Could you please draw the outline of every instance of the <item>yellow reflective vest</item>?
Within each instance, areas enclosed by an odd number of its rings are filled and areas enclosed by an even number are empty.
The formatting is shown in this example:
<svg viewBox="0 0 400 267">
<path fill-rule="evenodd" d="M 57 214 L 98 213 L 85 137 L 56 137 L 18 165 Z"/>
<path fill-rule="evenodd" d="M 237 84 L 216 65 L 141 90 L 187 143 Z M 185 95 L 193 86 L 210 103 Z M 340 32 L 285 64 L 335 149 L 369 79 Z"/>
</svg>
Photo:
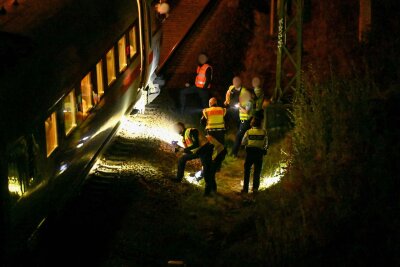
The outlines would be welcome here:
<svg viewBox="0 0 400 267">
<path fill-rule="evenodd" d="M 183 137 L 183 143 L 185 148 L 189 148 L 194 145 L 194 141 L 191 136 L 190 134 L 192 130 L 196 130 L 195 128 L 186 128 Z M 196 153 L 201 147 L 208 143 L 208 141 L 204 135 L 199 131 L 197 129 L 198 132 L 199 146 L 192 149 L 190 149 L 192 153 Z"/>
<path fill-rule="evenodd" d="M 258 148 L 263 149 L 266 147 L 267 143 L 267 134 L 265 130 L 264 129 L 256 128 L 252 128 L 248 130 L 246 134 L 248 139 L 247 143 L 247 147 L 254 147 Z"/>
<path fill-rule="evenodd" d="M 231 101 L 231 96 L 233 93 L 237 93 L 235 88 L 234 85 L 231 85 L 228 89 L 226 95 L 226 101 L 228 104 L 232 104 Z M 249 92 L 246 88 L 242 86 L 240 90 L 239 97 L 238 95 L 239 102 L 241 102 L 241 98 L 242 100 L 244 94 L 249 93 Z"/>
<path fill-rule="evenodd" d="M 247 113 L 239 109 L 239 117 L 241 121 L 249 120 L 251 118 L 252 114 L 252 107 L 253 105 L 252 100 L 247 100 L 249 101 L 244 101 L 240 102 L 240 106 L 245 109 L 247 105 L 251 108 L 247 111 Z"/>
<path fill-rule="evenodd" d="M 221 107 L 211 107 L 203 110 L 203 114 L 207 121 L 206 129 L 208 130 L 213 129 L 225 129 L 224 117 L 226 113 L 226 109 Z"/>
</svg>

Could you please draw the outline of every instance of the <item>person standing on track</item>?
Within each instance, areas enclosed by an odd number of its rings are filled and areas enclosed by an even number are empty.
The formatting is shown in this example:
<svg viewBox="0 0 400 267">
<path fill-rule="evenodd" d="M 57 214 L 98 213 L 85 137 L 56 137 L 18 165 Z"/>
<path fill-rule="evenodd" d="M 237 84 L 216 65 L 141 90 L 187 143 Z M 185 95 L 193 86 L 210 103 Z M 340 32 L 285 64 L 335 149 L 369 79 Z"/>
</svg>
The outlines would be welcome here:
<svg viewBox="0 0 400 267">
<path fill-rule="evenodd" d="M 207 108 L 203 110 L 203 115 L 201 119 L 201 124 L 206 124 L 206 130 L 207 134 L 212 136 L 216 139 L 221 143 L 224 144 L 225 142 L 225 122 L 224 118 L 226 114 L 226 109 L 218 106 L 217 99 L 213 96 L 209 101 L 209 108 Z"/>
<path fill-rule="evenodd" d="M 254 165 L 253 182 L 253 193 L 257 192 L 259 188 L 261 171 L 263 162 L 263 156 L 266 155 L 267 151 L 268 142 L 267 133 L 261 126 L 262 121 L 259 117 L 254 117 L 251 122 L 251 127 L 245 134 L 242 141 L 242 145 L 246 145 L 246 156 L 244 166 L 244 182 L 243 186 L 242 193 L 248 193 L 249 187 L 250 173 L 252 165 Z"/>
<path fill-rule="evenodd" d="M 176 181 L 181 182 L 184 176 L 184 172 L 187 160 L 188 161 L 199 158 L 201 161 L 203 169 L 203 174 L 205 181 L 205 190 L 204 195 L 208 196 L 216 190 L 216 183 L 214 178 L 213 180 L 212 169 L 212 156 L 214 147 L 207 139 L 198 129 L 194 128 L 186 128 L 182 122 L 177 122 L 175 125 L 175 131 L 183 137 L 182 141 L 184 145 L 183 154 L 179 157 L 178 162 L 178 167 Z"/>
<path fill-rule="evenodd" d="M 235 76 L 232 81 L 232 85 L 227 90 L 224 104 L 225 106 L 228 110 L 228 117 L 229 125 L 233 124 L 236 126 L 234 127 L 239 127 L 240 123 L 238 110 L 239 106 L 239 103 L 241 98 L 244 93 L 248 92 L 248 90 L 242 86 L 241 78 L 237 76 Z"/>
<path fill-rule="evenodd" d="M 211 66 L 207 64 L 208 58 L 206 54 L 203 53 L 198 56 L 198 66 L 196 72 L 195 82 L 193 86 L 188 83 L 185 84 L 186 88 L 182 89 L 180 92 L 180 96 L 181 114 L 183 114 L 185 110 L 186 100 L 187 95 L 193 94 L 197 94 L 201 100 L 202 108 L 206 108 L 208 99 L 209 92 L 208 91 L 211 87 L 212 76 L 213 70 Z"/>
<path fill-rule="evenodd" d="M 239 104 L 238 108 L 239 118 L 240 122 L 238 131 L 237 132 L 235 141 L 234 145 L 232 149 L 232 155 L 237 158 L 241 143 L 244 135 L 247 130 L 250 129 L 250 120 L 251 122 L 253 103 L 252 98 L 250 92 L 246 90 L 241 93 L 240 101 Z"/>
<path fill-rule="evenodd" d="M 254 93 L 253 98 L 254 103 L 253 106 L 253 116 L 262 117 L 264 116 L 264 111 L 265 109 L 268 105 L 268 101 L 265 97 L 264 92 L 261 86 L 261 81 L 259 77 L 255 77 L 252 79 L 253 93 Z"/>
</svg>

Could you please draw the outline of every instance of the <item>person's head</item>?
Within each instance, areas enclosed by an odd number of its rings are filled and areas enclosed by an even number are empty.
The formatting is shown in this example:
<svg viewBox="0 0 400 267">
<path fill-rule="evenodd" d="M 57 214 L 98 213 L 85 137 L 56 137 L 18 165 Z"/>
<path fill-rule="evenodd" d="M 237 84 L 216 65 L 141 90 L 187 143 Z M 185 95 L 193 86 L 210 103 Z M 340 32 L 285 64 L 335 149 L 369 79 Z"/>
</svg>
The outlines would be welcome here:
<svg viewBox="0 0 400 267">
<path fill-rule="evenodd" d="M 256 78 L 255 76 L 252 80 L 252 84 L 253 88 L 260 88 L 261 86 L 261 80 L 260 78 L 256 76 Z"/>
<path fill-rule="evenodd" d="M 262 123 L 262 119 L 258 117 L 257 118 L 256 116 L 252 118 L 251 123 L 251 127 L 255 127 L 260 128 Z"/>
<path fill-rule="evenodd" d="M 210 98 L 209 103 L 209 107 L 216 106 L 217 104 L 217 99 L 215 97 L 211 97 L 213 98 Z"/>
<path fill-rule="evenodd" d="M 232 81 L 232 83 L 235 88 L 239 88 L 241 87 L 241 83 L 242 83 L 240 78 L 239 76 L 235 76 Z"/>
<path fill-rule="evenodd" d="M 185 127 L 184 123 L 180 122 L 177 122 L 174 126 L 174 128 L 175 132 L 176 132 L 181 135 L 183 135 L 185 128 Z"/>
<path fill-rule="evenodd" d="M 205 53 L 201 53 L 200 55 L 199 53 L 198 60 L 199 64 L 202 65 L 207 63 L 208 61 L 208 57 Z"/>
</svg>

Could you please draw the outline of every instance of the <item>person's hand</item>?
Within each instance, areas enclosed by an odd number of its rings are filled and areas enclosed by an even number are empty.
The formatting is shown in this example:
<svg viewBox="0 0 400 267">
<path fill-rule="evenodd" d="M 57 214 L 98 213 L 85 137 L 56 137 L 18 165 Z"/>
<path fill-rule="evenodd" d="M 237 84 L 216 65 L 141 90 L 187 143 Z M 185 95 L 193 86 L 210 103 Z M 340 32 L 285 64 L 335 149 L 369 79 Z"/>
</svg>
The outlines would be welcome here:
<svg viewBox="0 0 400 267">
<path fill-rule="evenodd" d="M 225 107 L 229 107 L 229 105 L 228 101 L 225 101 L 224 104 Z"/>
</svg>

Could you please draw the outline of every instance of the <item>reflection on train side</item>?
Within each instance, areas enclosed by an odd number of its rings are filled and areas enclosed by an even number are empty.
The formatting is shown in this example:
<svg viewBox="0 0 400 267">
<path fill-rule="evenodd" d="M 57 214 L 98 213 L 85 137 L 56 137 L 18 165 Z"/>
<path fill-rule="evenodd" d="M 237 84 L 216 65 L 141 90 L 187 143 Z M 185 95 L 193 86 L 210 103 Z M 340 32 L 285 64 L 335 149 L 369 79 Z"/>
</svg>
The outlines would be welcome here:
<svg viewBox="0 0 400 267">
<path fill-rule="evenodd" d="M 115 40 L 114 44 L 97 62 L 93 69 L 82 78 L 77 84 L 76 89 L 70 90 L 43 123 L 44 129 L 46 158 L 51 157 L 58 148 L 90 114 L 91 110 L 95 108 L 102 98 L 111 87 L 114 81 L 128 69 L 127 67 L 135 58 L 138 53 L 137 22 L 129 27 L 119 39 Z M 40 173 L 36 168 L 38 161 L 41 160 L 39 147 L 35 140 L 33 133 L 31 136 L 21 138 L 15 144 L 10 155 L 8 166 L 8 189 L 14 202 L 20 198 L 25 192 L 39 184 L 43 179 Z M 81 148 L 90 138 L 94 138 L 97 134 L 114 126 L 116 122 L 116 118 L 111 118 L 108 123 L 102 126 L 97 132 L 83 138 L 77 142 L 76 148 Z M 67 170 L 69 163 L 62 163 L 59 168 L 57 173 L 60 174 Z"/>
</svg>

